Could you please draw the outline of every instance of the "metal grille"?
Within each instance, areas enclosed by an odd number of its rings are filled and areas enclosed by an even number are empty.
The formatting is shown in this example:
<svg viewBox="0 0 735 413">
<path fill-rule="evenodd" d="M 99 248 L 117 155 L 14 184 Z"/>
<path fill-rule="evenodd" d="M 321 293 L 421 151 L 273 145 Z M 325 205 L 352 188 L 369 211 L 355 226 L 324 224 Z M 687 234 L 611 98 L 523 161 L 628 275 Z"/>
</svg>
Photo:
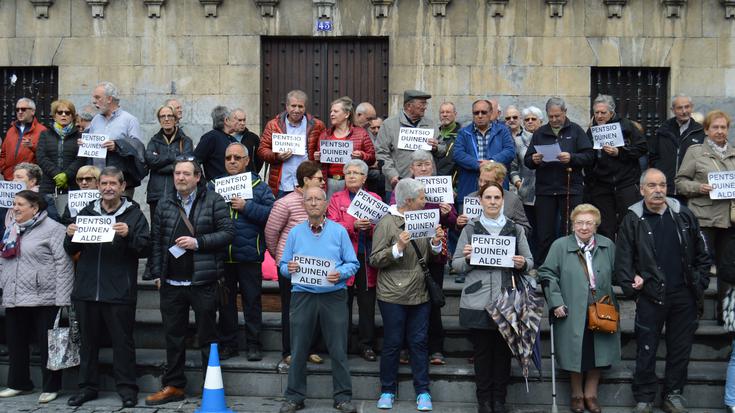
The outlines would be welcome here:
<svg viewBox="0 0 735 413">
<path fill-rule="evenodd" d="M 329 126 L 329 103 L 340 96 L 350 96 L 356 104 L 363 101 L 371 102 L 375 106 L 378 116 L 386 116 L 388 112 L 388 38 L 337 38 L 323 39 L 288 37 L 263 37 L 261 46 L 262 56 L 262 86 L 261 117 L 262 125 L 285 109 L 285 95 L 292 89 L 300 89 L 307 93 L 309 100 L 307 110 Z"/>
<path fill-rule="evenodd" d="M 621 116 L 637 121 L 644 127 L 647 138 L 655 134 L 657 128 L 667 117 L 667 97 L 669 73 L 669 68 L 618 67 L 614 68 L 608 67 L 592 67 L 591 72 L 591 105 L 598 93 L 610 95 L 615 99 L 617 113 Z"/>
<path fill-rule="evenodd" d="M 0 93 L 0 109 L 2 116 L 2 122 L 0 126 L 2 130 L 2 137 L 4 137 L 12 121 L 16 119 L 14 110 L 17 100 L 24 97 L 34 100 L 36 107 L 36 116 L 39 121 L 47 125 L 52 124 L 52 117 L 50 111 L 51 103 L 58 98 L 58 67 L 0 67 L 2 93 Z"/>
</svg>

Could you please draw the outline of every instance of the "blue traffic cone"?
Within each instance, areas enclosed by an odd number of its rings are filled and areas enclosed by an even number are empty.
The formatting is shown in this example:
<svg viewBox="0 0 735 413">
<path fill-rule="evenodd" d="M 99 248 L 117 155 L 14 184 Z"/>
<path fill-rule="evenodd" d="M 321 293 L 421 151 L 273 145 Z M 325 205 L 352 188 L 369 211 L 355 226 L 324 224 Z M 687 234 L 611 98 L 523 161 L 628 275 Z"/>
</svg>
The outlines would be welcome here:
<svg viewBox="0 0 735 413">
<path fill-rule="evenodd" d="M 202 397 L 201 407 L 194 412 L 196 413 L 234 413 L 226 405 L 225 395 L 218 352 L 218 347 L 217 343 L 211 343 L 209 360 L 207 369 Z"/>
</svg>

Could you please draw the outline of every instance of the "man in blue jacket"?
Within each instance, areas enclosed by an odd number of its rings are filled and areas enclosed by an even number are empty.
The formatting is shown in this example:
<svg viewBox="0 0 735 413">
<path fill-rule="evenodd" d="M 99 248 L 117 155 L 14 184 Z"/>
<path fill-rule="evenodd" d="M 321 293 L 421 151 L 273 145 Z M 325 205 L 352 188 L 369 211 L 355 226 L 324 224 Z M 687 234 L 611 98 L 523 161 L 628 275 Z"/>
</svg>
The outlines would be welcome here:
<svg viewBox="0 0 735 413">
<path fill-rule="evenodd" d="M 275 200 L 273 193 L 268 186 L 256 173 L 248 172 L 251 176 L 253 199 L 232 198 L 229 204 L 229 213 L 235 229 L 235 236 L 227 251 L 227 257 L 225 263 L 225 280 L 228 297 L 219 310 L 220 360 L 238 355 L 238 318 L 236 304 L 237 291 L 241 293 L 246 327 L 247 359 L 252 362 L 262 360 L 260 337 L 262 318 L 261 294 L 262 288 L 262 263 L 265 251 L 265 240 L 264 229 Z M 240 143 L 231 143 L 226 149 L 224 158 L 225 169 L 229 175 L 238 175 L 246 172 L 249 161 L 249 152 L 246 146 Z"/>
</svg>

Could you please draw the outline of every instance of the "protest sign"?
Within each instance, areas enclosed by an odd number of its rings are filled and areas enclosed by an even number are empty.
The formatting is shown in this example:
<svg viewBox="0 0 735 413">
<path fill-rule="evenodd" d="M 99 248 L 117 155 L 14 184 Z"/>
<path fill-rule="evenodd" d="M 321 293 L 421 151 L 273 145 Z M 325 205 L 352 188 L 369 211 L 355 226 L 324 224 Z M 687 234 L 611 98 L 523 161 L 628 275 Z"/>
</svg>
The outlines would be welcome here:
<svg viewBox="0 0 735 413">
<path fill-rule="evenodd" d="M 470 219 L 479 218 L 483 211 L 483 208 L 480 203 L 480 199 L 477 197 L 473 197 L 465 196 L 463 204 L 463 214 L 467 216 Z"/>
<path fill-rule="evenodd" d="M 416 177 L 415 179 L 423 183 L 425 187 L 425 193 L 426 201 L 430 203 L 441 203 L 454 204 L 454 197 L 451 176 L 425 176 L 423 177 Z"/>
<path fill-rule="evenodd" d="M 226 202 L 231 202 L 231 198 L 252 199 L 253 197 L 251 173 L 245 173 L 219 178 L 215 180 L 215 191 L 223 197 Z"/>
<path fill-rule="evenodd" d="M 99 243 L 112 242 L 115 232 L 111 226 L 117 222 L 115 216 L 77 216 L 76 221 L 77 229 L 72 238 L 72 242 L 79 243 Z"/>
<path fill-rule="evenodd" d="M 735 171 L 723 171 L 721 172 L 712 172 L 708 173 L 708 182 L 713 188 L 709 194 L 711 199 L 715 200 L 722 199 L 735 199 Z"/>
<path fill-rule="evenodd" d="M 516 237 L 504 236 L 480 235 L 476 234 L 472 236 L 472 252 L 470 262 L 471 265 L 485 266 L 506 267 L 511 268 L 514 266 L 512 258 L 515 254 Z"/>
<path fill-rule="evenodd" d="M 350 140 L 320 140 L 320 157 L 319 161 L 322 163 L 345 164 L 351 160 L 353 149 L 353 142 Z"/>
<path fill-rule="evenodd" d="M 382 217 L 388 213 L 389 206 L 361 189 L 356 193 L 347 210 L 347 214 L 348 214 L 358 219 L 367 219 L 376 224 Z"/>
<path fill-rule="evenodd" d="M 5 181 L 0 181 L 0 207 L 5 208 L 12 208 L 13 206 L 15 195 L 22 190 L 26 189 L 25 184 L 21 182 Z"/>
<path fill-rule="evenodd" d="M 433 138 L 434 130 L 427 128 L 409 128 L 401 127 L 399 130 L 399 135 L 397 144 L 397 148 L 400 149 L 415 151 L 416 150 L 422 150 L 431 151 L 432 147 L 428 142 L 429 139 Z"/>
<path fill-rule="evenodd" d="M 68 191 L 68 207 L 71 217 L 76 217 L 79 212 L 91 202 L 100 198 L 100 190 L 76 190 L 74 191 Z"/>
<path fill-rule="evenodd" d="M 284 153 L 290 150 L 295 155 L 306 155 L 306 139 L 304 135 L 280 134 L 273 133 L 272 136 L 272 151 L 275 153 Z"/>
<path fill-rule="evenodd" d="M 439 225 L 440 214 L 439 209 L 431 209 L 429 210 L 407 211 L 404 213 L 405 223 L 405 230 L 409 232 L 411 236 L 411 239 L 429 238 L 434 236 Z"/>
<path fill-rule="evenodd" d="M 299 264 L 299 270 L 295 273 L 291 274 L 291 280 L 292 284 L 297 284 L 311 286 L 330 286 L 335 285 L 327 280 L 327 276 L 330 272 L 334 272 L 336 265 L 334 261 L 316 257 L 298 255 L 294 255 L 292 260 Z"/>
<path fill-rule="evenodd" d="M 600 149 L 604 146 L 621 147 L 625 145 L 621 126 L 619 122 L 607 124 L 591 126 L 590 129 L 594 143 L 593 149 Z"/>
<path fill-rule="evenodd" d="M 105 159 L 107 154 L 107 149 L 101 145 L 104 141 L 108 140 L 108 136 L 103 134 L 95 134 L 83 133 L 81 136 L 82 143 L 79 147 L 77 156 L 81 157 L 98 158 Z"/>
</svg>

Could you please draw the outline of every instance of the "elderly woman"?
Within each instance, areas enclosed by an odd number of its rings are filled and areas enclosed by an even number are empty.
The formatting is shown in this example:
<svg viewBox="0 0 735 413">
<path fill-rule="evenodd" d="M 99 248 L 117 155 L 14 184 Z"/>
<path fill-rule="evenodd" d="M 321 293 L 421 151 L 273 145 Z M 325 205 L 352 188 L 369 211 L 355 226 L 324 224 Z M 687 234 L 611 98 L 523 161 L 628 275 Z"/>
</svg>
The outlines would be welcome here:
<svg viewBox="0 0 735 413">
<path fill-rule="evenodd" d="M 84 165 L 77 170 L 75 180 L 79 190 L 97 190 L 100 174 L 101 173 L 100 169 L 92 165 Z M 60 222 L 66 226 L 75 222 L 75 217 L 72 217 L 67 203 L 64 208 Z"/>
<path fill-rule="evenodd" d="M 518 284 L 523 272 L 533 267 L 533 259 L 526 238 L 524 228 L 503 215 L 504 193 L 502 186 L 496 181 L 483 183 L 478 193 L 483 211 L 480 217 L 469 222 L 462 231 L 453 257 L 452 266 L 455 271 L 466 273 L 466 286 L 461 293 L 459 320 L 462 327 L 470 329 L 470 339 L 473 346 L 476 383 L 476 393 L 479 413 L 504 413 L 508 410 L 505 405 L 508 384 L 510 379 L 511 353 L 505 341 L 497 329 L 497 325 L 491 318 L 487 309 L 492 307 L 502 293 L 504 288 L 512 286 L 514 276 Z M 472 251 L 472 237 L 472 235 L 512 236 L 516 238 L 513 268 L 471 265 Z"/>
<path fill-rule="evenodd" d="M 539 276 L 545 292 L 547 302 L 555 317 L 555 339 L 556 357 L 559 367 L 570 372 L 571 390 L 570 409 L 576 413 L 583 413 L 585 408 L 593 413 L 602 412 L 597 398 L 600 376 L 600 369 L 608 367 L 620 360 L 620 335 L 619 330 L 614 334 L 594 332 L 588 329 L 587 311 L 589 304 L 609 294 L 617 308 L 612 285 L 612 276 L 615 254 L 614 244 L 610 239 L 595 233 L 601 221 L 600 210 L 589 204 L 581 204 L 570 213 L 574 234 L 556 240 L 552 245 L 545 261 L 539 271 Z"/>
<path fill-rule="evenodd" d="M 363 189 L 367 178 L 368 166 L 363 160 L 353 159 L 344 165 L 343 171 L 345 178 L 345 189 L 336 193 L 331 197 L 327 211 L 327 217 L 345 227 L 349 235 L 361 266 L 356 275 L 348 279 L 348 308 L 349 314 L 348 335 L 352 325 L 352 303 L 356 296 L 359 312 L 358 336 L 361 356 L 368 361 L 376 361 L 377 357 L 374 350 L 375 332 L 375 309 L 377 270 L 368 264 L 372 246 L 372 233 L 375 226 L 367 219 L 358 219 L 346 213 L 357 192 Z M 376 193 L 365 191 L 380 202 L 380 198 Z"/>
<path fill-rule="evenodd" d="M 39 184 L 43 175 L 41 169 L 38 165 L 26 162 L 22 162 L 15 166 L 13 174 L 13 182 L 21 182 L 25 184 L 25 188 L 35 192 L 39 192 Z M 55 205 L 55 201 L 52 195 L 44 193 L 43 197 L 47 205 L 45 209 L 48 216 L 55 221 L 60 222 L 61 220 Z M 9 210 L 4 208 L 0 214 L 4 214 L 4 224 L 3 231 L 11 225 L 15 218 L 15 214 L 7 213 Z"/>
<path fill-rule="evenodd" d="M 350 156 L 354 159 L 360 159 L 370 166 L 376 162 L 375 148 L 365 128 L 354 126 L 354 116 L 353 102 L 350 98 L 345 96 L 337 99 L 331 103 L 330 117 L 331 127 L 323 131 L 317 139 L 309 142 L 308 152 L 310 159 L 320 162 L 320 142 L 326 140 L 338 140 L 345 141 L 349 140 L 353 142 L 353 150 Z M 336 192 L 344 189 L 345 185 L 342 164 L 334 163 L 321 163 L 322 171 L 327 183 L 327 194 L 329 199 Z"/>
<path fill-rule="evenodd" d="M 192 140 L 184 134 L 177 124 L 177 119 L 175 109 L 169 106 L 160 106 L 155 113 L 161 128 L 150 140 L 145 151 L 145 159 L 150 171 L 150 175 L 147 188 L 147 202 L 150 208 L 150 216 L 153 217 L 158 200 L 165 199 L 167 193 L 174 191 L 173 170 L 174 162 L 179 155 L 192 154 L 194 149 Z"/>
<path fill-rule="evenodd" d="M 5 325 L 8 339 L 9 365 L 7 383 L 8 388 L 0 391 L 0 399 L 32 392 L 34 386 L 30 376 L 30 344 L 35 341 L 39 345 L 42 392 L 38 400 L 41 403 L 47 403 L 55 399 L 61 387 L 62 371 L 51 371 L 46 368 L 48 356 L 48 329 L 52 328 L 60 306 L 69 306 L 73 279 L 73 268 L 71 260 L 64 250 L 65 227 L 49 218 L 45 210 L 47 205 L 42 195 L 32 190 L 23 190 L 16 194 L 12 211 L 14 218 L 12 225 L 5 229 L 0 247 L 0 283 L 2 287 L 2 304 L 5 309 Z"/>
<path fill-rule="evenodd" d="M 435 236 L 430 239 L 426 238 L 411 240 L 410 234 L 403 229 L 405 223 L 404 212 L 422 210 L 426 203 L 423 183 L 411 178 L 407 178 L 399 181 L 394 190 L 397 204 L 390 206 L 388 214 L 381 219 L 374 229 L 373 238 L 373 247 L 369 263 L 380 270 L 377 286 L 377 299 L 383 321 L 384 335 L 383 349 L 380 366 L 381 395 L 376 407 L 383 409 L 391 409 L 397 390 L 397 378 L 400 350 L 405 336 L 408 343 L 414 386 L 417 396 L 417 410 L 428 411 L 432 409 L 431 397 L 429 393 L 428 357 L 427 340 L 430 309 L 431 305 L 424 275 L 419 261 L 420 257 L 426 257 L 430 254 L 437 254 L 441 252 L 444 233 L 441 227 L 437 228 Z"/>
</svg>

